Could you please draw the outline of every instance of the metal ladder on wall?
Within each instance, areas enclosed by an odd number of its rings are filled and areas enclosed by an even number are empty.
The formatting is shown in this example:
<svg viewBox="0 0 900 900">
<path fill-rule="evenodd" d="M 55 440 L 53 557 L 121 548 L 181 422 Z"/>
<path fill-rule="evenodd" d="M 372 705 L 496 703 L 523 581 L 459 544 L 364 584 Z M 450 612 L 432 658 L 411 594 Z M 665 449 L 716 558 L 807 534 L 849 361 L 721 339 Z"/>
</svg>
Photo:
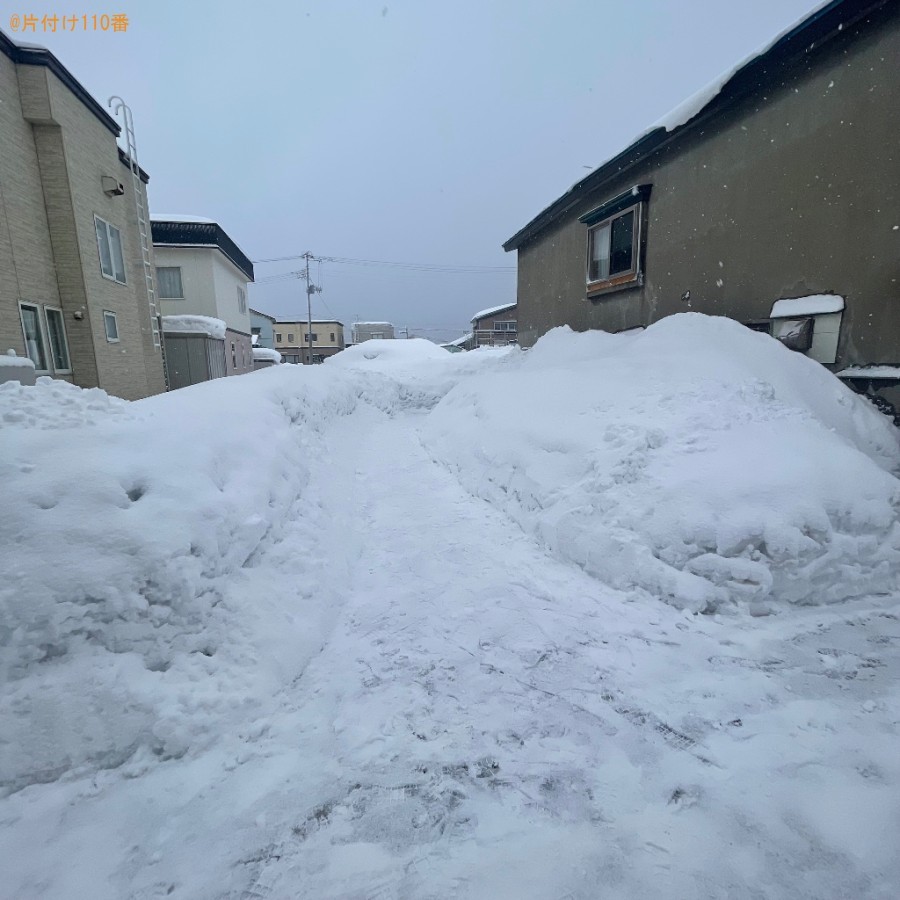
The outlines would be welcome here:
<svg viewBox="0 0 900 900">
<path fill-rule="evenodd" d="M 120 97 L 114 96 L 108 100 L 115 116 L 121 114 L 126 139 L 128 160 L 132 176 L 132 184 L 139 231 L 145 281 L 154 347 L 160 351 L 163 356 L 163 362 L 167 390 L 168 388 L 168 376 L 165 364 L 165 355 L 161 336 L 159 311 L 157 306 L 150 252 L 150 238 L 149 225 L 141 182 L 132 114 L 130 109 Z"/>
</svg>

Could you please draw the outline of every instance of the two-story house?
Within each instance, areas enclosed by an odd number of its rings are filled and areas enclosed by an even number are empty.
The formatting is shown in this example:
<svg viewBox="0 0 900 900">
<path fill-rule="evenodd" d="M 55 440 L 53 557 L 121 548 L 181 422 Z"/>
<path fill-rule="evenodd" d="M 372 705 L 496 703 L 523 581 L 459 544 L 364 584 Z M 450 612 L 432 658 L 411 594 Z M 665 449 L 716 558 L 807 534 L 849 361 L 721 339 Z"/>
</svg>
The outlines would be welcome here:
<svg viewBox="0 0 900 900">
<path fill-rule="evenodd" d="M 328 357 L 336 354 L 345 348 L 344 327 L 341 322 L 334 320 L 312 320 L 311 340 L 307 321 L 285 320 L 277 320 L 275 324 L 274 349 L 280 352 L 285 363 L 305 364 L 310 363 L 321 363 Z M 312 349 L 311 356 L 309 348 L 311 343 Z"/>
<path fill-rule="evenodd" d="M 161 310 L 164 316 L 191 315 L 223 320 L 226 327 L 224 341 L 225 375 L 242 374 L 253 370 L 251 319 L 248 303 L 248 285 L 254 278 L 252 262 L 217 222 L 195 216 L 152 214 L 151 223 L 155 258 L 157 291 Z"/>
<path fill-rule="evenodd" d="M 145 272 L 137 207 L 147 210 L 147 174 L 135 166 L 135 178 L 128 158 L 118 145 L 119 125 L 48 49 L 18 44 L 0 31 L 0 354 L 11 350 L 32 360 L 37 374 L 59 378 L 86 388 L 98 387 L 126 399 L 137 399 L 166 390 L 158 314 Z"/>
</svg>

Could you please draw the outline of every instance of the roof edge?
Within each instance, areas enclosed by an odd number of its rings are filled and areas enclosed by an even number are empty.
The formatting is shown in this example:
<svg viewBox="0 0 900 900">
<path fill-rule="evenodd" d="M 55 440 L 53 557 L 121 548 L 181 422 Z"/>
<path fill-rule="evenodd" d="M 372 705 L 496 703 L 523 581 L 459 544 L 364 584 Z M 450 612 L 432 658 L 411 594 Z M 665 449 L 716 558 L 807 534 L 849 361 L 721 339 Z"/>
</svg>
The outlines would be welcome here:
<svg viewBox="0 0 900 900">
<path fill-rule="evenodd" d="M 779 37 L 763 52 L 749 58 L 724 81 L 716 94 L 685 122 L 669 131 L 662 125 L 652 128 L 578 182 L 501 245 L 506 252 L 516 249 L 569 212 L 585 195 L 632 168 L 660 148 L 702 125 L 753 93 L 758 81 L 755 75 L 763 73 L 774 58 L 784 53 L 783 63 L 824 44 L 842 30 L 849 28 L 870 13 L 889 4 L 893 0 L 834 0 L 814 11 Z M 814 27 L 821 31 L 820 35 L 810 34 Z"/>
<path fill-rule="evenodd" d="M 73 93 L 104 126 L 117 137 L 121 134 L 120 126 L 48 48 L 29 47 L 21 46 L 0 30 L 0 51 L 10 58 L 16 64 L 43 66 L 49 68 L 69 90 Z"/>
</svg>

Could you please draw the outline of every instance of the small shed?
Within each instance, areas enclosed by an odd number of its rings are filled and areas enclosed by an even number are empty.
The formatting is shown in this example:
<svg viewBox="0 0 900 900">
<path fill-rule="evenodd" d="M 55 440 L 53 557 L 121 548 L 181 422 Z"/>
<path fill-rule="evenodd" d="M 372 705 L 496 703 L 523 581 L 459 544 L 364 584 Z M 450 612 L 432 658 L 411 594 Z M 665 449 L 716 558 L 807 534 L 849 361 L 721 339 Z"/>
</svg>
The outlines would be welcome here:
<svg viewBox="0 0 900 900">
<path fill-rule="evenodd" d="M 254 347 L 253 352 L 253 366 L 254 370 L 265 368 L 280 364 L 282 361 L 282 355 L 277 351 L 273 349 L 262 347 Z"/>
<path fill-rule="evenodd" d="M 226 323 L 222 320 L 204 316 L 178 315 L 162 317 L 168 386 L 171 390 L 226 376 L 225 341 Z"/>
</svg>

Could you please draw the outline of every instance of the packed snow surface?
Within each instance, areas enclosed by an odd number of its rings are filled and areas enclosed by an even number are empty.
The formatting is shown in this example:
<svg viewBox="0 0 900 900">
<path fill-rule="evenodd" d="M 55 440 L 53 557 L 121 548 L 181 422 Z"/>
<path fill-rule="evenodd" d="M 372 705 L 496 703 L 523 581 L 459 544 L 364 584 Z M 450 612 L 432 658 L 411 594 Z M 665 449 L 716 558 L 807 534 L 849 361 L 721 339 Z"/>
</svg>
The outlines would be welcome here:
<svg viewBox="0 0 900 900">
<path fill-rule="evenodd" d="M 194 215 L 183 214 L 150 213 L 150 221 L 161 222 L 185 223 L 198 224 L 216 224 L 215 220 Z"/>
<path fill-rule="evenodd" d="M 810 295 L 797 298 L 788 298 L 779 300 L 774 303 L 771 312 L 771 318 L 789 318 L 793 317 L 836 313 L 842 311 L 845 306 L 844 298 L 838 295 Z"/>
<path fill-rule="evenodd" d="M 451 354 L 420 341 L 370 341 L 314 367 L 278 366 L 132 403 L 49 379 L 0 385 L 0 852 L 4 865 L 0 896 L 60 898 L 592 898 L 600 897 L 895 898 L 900 871 L 895 842 L 900 824 L 900 606 L 897 517 L 900 445 L 888 421 L 816 363 L 732 322 L 685 314 L 629 336 L 552 331 L 533 348 Z"/>
<path fill-rule="evenodd" d="M 276 363 L 281 363 L 282 359 L 281 353 L 274 349 L 261 347 L 253 347 L 252 352 L 254 360 L 269 361 Z"/>
<path fill-rule="evenodd" d="M 855 366 L 846 368 L 837 373 L 837 377 L 842 378 L 856 378 L 883 379 L 887 380 L 900 379 L 900 366 L 874 365 L 869 366 Z"/>
<path fill-rule="evenodd" d="M 227 328 L 226 322 L 220 319 L 206 316 L 184 314 L 186 315 L 168 315 L 162 317 L 163 331 L 169 333 L 201 333 L 213 338 L 224 340 Z"/>
</svg>

